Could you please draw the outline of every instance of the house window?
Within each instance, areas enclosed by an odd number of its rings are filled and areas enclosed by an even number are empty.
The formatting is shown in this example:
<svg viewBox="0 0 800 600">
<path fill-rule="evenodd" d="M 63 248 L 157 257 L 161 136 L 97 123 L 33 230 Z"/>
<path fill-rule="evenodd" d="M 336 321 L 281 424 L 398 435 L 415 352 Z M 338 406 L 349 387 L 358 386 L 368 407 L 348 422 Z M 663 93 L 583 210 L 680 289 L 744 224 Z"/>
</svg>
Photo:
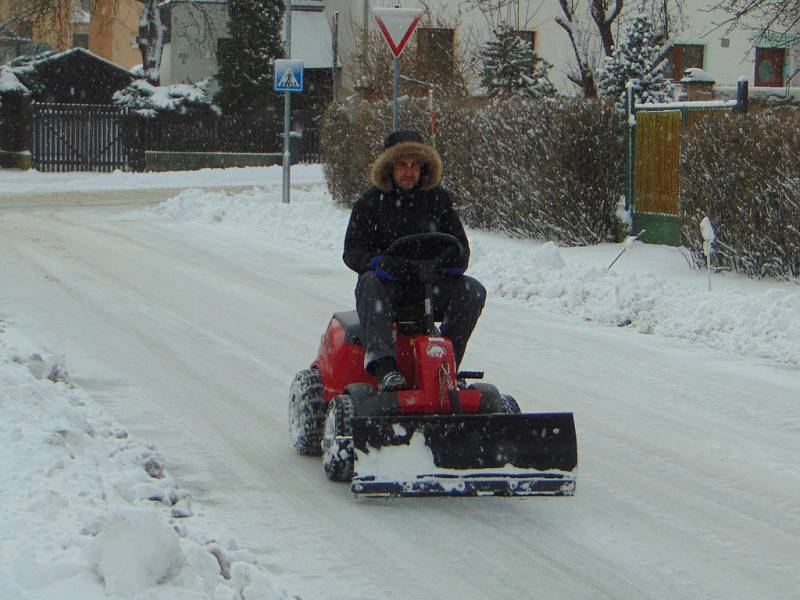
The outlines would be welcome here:
<svg viewBox="0 0 800 600">
<path fill-rule="evenodd" d="M 72 37 L 72 48 L 80 48 L 89 49 L 89 34 L 85 33 L 74 33 Z"/>
<path fill-rule="evenodd" d="M 675 44 L 673 47 L 665 66 L 663 74 L 665 78 L 671 78 L 676 82 L 680 81 L 684 74 L 684 71 L 689 68 L 703 68 L 704 58 L 704 46 L 695 44 Z"/>
<path fill-rule="evenodd" d="M 417 57 L 420 70 L 426 77 L 433 78 L 437 77 L 449 79 L 453 75 L 454 65 L 454 45 L 455 30 L 443 28 L 422 28 L 417 31 Z"/>
<path fill-rule="evenodd" d="M 775 87 L 780 87 L 784 85 L 783 73 L 785 57 L 785 48 L 764 48 L 756 47 L 755 76 L 754 80 L 756 86 Z"/>
</svg>

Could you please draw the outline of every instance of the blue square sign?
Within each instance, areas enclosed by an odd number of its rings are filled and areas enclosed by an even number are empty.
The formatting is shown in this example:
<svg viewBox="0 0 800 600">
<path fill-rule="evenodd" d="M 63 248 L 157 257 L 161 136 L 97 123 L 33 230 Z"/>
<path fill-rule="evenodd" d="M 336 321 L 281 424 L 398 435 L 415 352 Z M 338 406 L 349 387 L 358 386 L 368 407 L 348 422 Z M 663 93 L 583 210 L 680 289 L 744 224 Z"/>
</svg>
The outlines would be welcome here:
<svg viewBox="0 0 800 600">
<path fill-rule="evenodd" d="M 275 76 L 274 83 L 274 90 L 278 92 L 303 92 L 303 61 L 299 60 L 280 59 L 276 59 L 274 71 Z"/>
</svg>

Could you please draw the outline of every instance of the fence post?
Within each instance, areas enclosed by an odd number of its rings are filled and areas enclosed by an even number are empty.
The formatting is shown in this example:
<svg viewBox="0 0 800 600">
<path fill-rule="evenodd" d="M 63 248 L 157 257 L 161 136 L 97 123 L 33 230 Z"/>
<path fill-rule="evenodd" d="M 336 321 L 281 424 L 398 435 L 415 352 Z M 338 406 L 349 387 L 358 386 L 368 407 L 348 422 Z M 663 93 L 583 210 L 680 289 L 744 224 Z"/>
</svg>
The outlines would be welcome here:
<svg viewBox="0 0 800 600">
<path fill-rule="evenodd" d="M 737 112 L 746 113 L 748 112 L 748 82 L 746 78 L 742 77 L 737 81 L 737 87 L 736 110 Z"/>
<path fill-rule="evenodd" d="M 635 127 L 636 123 L 635 104 L 635 99 L 632 81 L 626 84 L 626 109 L 627 141 L 626 180 L 626 188 L 625 209 L 633 215 L 634 191 L 635 163 Z M 630 234 L 635 228 L 632 222 Z"/>
</svg>

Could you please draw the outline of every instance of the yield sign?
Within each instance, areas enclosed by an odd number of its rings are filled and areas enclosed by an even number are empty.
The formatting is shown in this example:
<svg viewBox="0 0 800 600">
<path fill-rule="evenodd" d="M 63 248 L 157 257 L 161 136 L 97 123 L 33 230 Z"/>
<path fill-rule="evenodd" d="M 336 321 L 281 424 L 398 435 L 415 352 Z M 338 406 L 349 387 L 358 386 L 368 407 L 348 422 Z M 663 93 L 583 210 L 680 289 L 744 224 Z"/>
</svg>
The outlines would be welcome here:
<svg viewBox="0 0 800 600">
<path fill-rule="evenodd" d="M 373 8 L 373 15 L 395 58 L 399 57 L 417 26 L 420 20 L 423 11 L 419 9 L 393 8 Z"/>
</svg>

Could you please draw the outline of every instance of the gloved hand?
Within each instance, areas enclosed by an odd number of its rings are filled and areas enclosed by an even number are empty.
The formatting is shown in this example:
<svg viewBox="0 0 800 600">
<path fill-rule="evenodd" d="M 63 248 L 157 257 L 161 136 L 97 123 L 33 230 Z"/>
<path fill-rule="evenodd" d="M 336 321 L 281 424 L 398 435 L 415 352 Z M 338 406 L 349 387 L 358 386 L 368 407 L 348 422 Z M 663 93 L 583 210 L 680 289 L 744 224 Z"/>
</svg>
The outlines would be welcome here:
<svg viewBox="0 0 800 600">
<path fill-rule="evenodd" d="M 395 281 L 408 280 L 413 278 L 416 272 L 412 264 L 407 260 L 390 256 L 377 255 L 370 261 L 369 266 L 376 274 L 381 279 L 389 281 Z"/>
<path fill-rule="evenodd" d="M 442 252 L 436 260 L 437 267 L 440 273 L 446 276 L 460 276 L 465 272 L 466 268 L 463 264 L 462 258 L 457 248 L 451 247 Z"/>
</svg>

